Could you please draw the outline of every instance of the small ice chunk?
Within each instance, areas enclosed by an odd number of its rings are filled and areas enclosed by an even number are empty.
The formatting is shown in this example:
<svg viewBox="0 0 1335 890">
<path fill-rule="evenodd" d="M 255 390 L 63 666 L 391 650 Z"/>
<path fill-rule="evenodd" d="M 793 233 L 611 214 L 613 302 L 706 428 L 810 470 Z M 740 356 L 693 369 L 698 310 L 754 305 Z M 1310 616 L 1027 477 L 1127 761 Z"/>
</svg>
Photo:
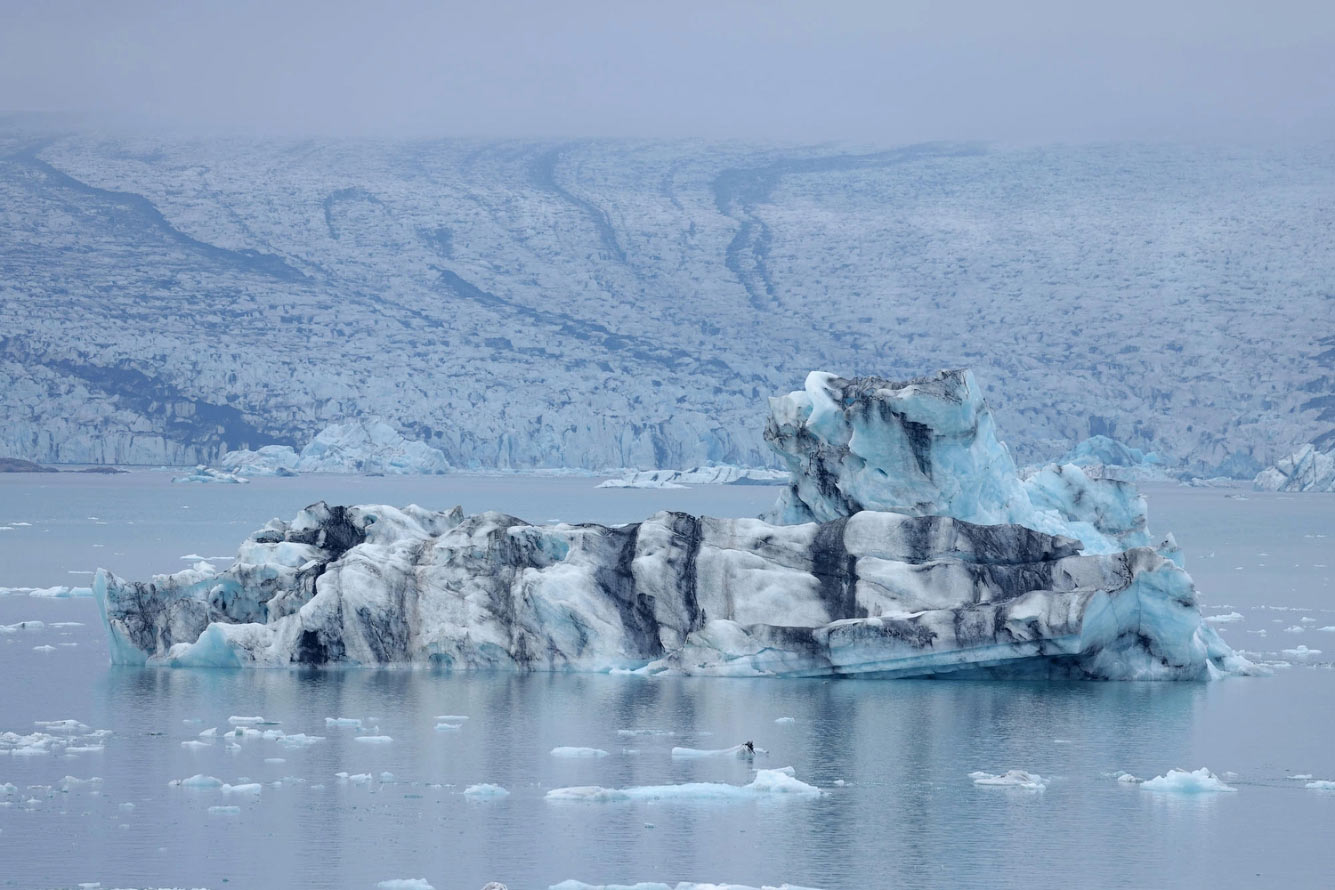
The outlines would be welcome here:
<svg viewBox="0 0 1335 890">
<path fill-rule="evenodd" d="M 438 721 L 461 722 L 470 719 L 467 715 L 439 715 L 434 718 Z"/>
<path fill-rule="evenodd" d="M 1313 779 L 1313 774 L 1295 774 L 1287 777 L 1288 779 L 1295 780 L 1309 780 Z"/>
<path fill-rule="evenodd" d="M 213 727 L 200 732 L 198 735 L 201 738 L 212 738 L 217 736 L 217 727 Z"/>
<path fill-rule="evenodd" d="M 796 722 L 794 717 L 788 716 L 777 718 L 774 722 L 777 724 L 792 724 Z"/>
<path fill-rule="evenodd" d="M 1128 772 L 1122 772 L 1117 775 L 1117 782 L 1124 784 L 1138 784 L 1144 781 Z"/>
<path fill-rule="evenodd" d="M 1236 611 L 1217 615 L 1207 616 L 1203 620 L 1214 623 L 1230 623 L 1242 621 L 1244 616 Z"/>
<path fill-rule="evenodd" d="M 1194 771 L 1171 769 L 1165 774 L 1142 782 L 1140 786 L 1143 790 L 1162 792 L 1193 793 L 1226 792 L 1235 792 L 1236 790 L 1206 768 L 1205 766 Z"/>
<path fill-rule="evenodd" d="M 244 716 L 229 716 L 228 723 L 234 726 L 242 726 L 262 724 L 267 721 L 261 716 L 248 717 Z"/>
<path fill-rule="evenodd" d="M 379 780 L 383 783 L 391 783 L 395 782 L 395 776 L 392 772 L 384 771 L 380 775 Z"/>
<path fill-rule="evenodd" d="M 992 774 L 981 771 L 970 772 L 969 776 L 977 786 L 992 787 L 1006 787 L 1032 791 L 1044 791 L 1050 779 L 1022 770 L 1011 769 L 1002 774 Z"/>
<path fill-rule="evenodd" d="M 302 733 L 286 734 L 276 740 L 281 745 L 288 748 L 295 748 L 306 747 L 324 741 L 324 737 L 312 736 Z"/>
<path fill-rule="evenodd" d="M 56 647 L 49 644 L 41 644 L 43 645 L 34 646 L 32 651 L 45 652 L 51 652 L 56 651 Z"/>
<path fill-rule="evenodd" d="M 177 780 L 169 784 L 177 786 L 193 788 L 221 788 L 224 784 L 222 781 L 215 777 L 200 773 L 192 776 L 185 779 Z"/>
<path fill-rule="evenodd" d="M 1306 783 L 1305 788 L 1310 789 L 1335 791 L 1335 781 L 1327 780 L 1317 780 Z"/>
<path fill-rule="evenodd" d="M 249 783 L 234 785 L 224 783 L 220 786 L 220 790 L 225 794 L 260 794 L 263 786 L 259 783 Z"/>
<path fill-rule="evenodd" d="M 212 747 L 209 743 L 195 739 L 194 739 L 181 742 L 181 746 L 188 749 L 199 749 Z"/>
<path fill-rule="evenodd" d="M 368 744 L 386 744 L 393 741 L 392 737 L 385 735 L 372 735 L 370 736 L 359 736 L 355 737 L 355 741 Z"/>
<path fill-rule="evenodd" d="M 390 879 L 379 882 L 377 885 L 378 890 L 434 890 L 434 888 L 425 878 L 414 878 L 404 879 Z"/>
<path fill-rule="evenodd" d="M 119 805 L 119 810 L 127 812 L 135 810 L 135 804 L 131 802 L 124 802 Z"/>
<path fill-rule="evenodd" d="M 488 783 L 480 783 L 468 786 L 462 793 L 467 796 L 478 798 L 495 798 L 508 796 L 510 792 L 502 786 Z"/>
<path fill-rule="evenodd" d="M 462 729 L 462 724 L 454 724 L 441 722 L 435 726 L 435 730 L 439 732 L 450 731 L 456 731 Z"/>
<path fill-rule="evenodd" d="M 553 756 L 561 758 L 600 758 L 609 756 L 609 752 L 602 749 L 586 747 L 578 747 L 560 746 L 552 749 L 549 753 Z"/>
<path fill-rule="evenodd" d="M 265 764 L 282 764 L 286 762 L 285 758 L 279 757 L 269 757 L 264 759 Z"/>
<path fill-rule="evenodd" d="M 348 727 L 360 729 L 363 724 L 361 719 L 357 718 L 335 717 L 325 717 L 325 724 L 328 726 Z"/>
<path fill-rule="evenodd" d="M 218 806 L 210 806 L 207 811 L 213 815 L 227 815 L 238 814 L 242 811 L 239 806 L 229 805 L 220 805 Z"/>
</svg>

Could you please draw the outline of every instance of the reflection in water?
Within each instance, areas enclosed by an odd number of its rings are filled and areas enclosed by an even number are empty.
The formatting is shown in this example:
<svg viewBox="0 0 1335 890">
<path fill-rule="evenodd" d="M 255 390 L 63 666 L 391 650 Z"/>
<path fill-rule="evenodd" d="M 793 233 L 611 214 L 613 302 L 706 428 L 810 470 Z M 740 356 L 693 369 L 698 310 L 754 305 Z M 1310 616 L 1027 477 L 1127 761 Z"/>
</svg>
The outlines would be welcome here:
<svg viewBox="0 0 1335 890">
<path fill-rule="evenodd" d="M 53 641 L 78 640 L 55 658 L 37 659 L 32 650 L 45 636 L 0 646 L 0 671 L 10 680 L 0 730 L 30 729 L 33 720 L 72 717 L 115 732 L 101 754 L 0 759 L 0 783 L 57 784 L 63 775 L 103 777 L 101 798 L 79 787 L 37 806 L 0 808 L 0 846 L 25 853 L 6 859 L 7 877 L 23 887 L 68 886 L 97 879 L 109 886 L 369 887 L 391 877 L 428 877 L 436 887 L 476 888 L 496 878 L 519 890 L 561 881 L 708 880 L 828 887 L 1253 885 L 1258 872 L 1311 886 L 1335 863 L 1322 835 L 1335 816 L 1335 795 L 1319 795 L 1283 778 L 1283 769 L 1335 776 L 1329 713 L 1306 704 L 1329 694 L 1329 672 L 1299 671 L 1269 679 L 1203 684 L 1070 683 L 973 681 L 791 681 L 579 675 L 453 674 L 436 670 L 320 670 L 228 671 L 110 668 L 91 603 L 0 603 L 3 617 L 86 621 L 84 628 L 42 631 Z M 690 782 L 748 783 L 750 765 L 735 758 L 673 759 L 673 745 L 720 749 L 749 739 L 769 751 L 755 766 L 793 766 L 799 778 L 829 791 L 823 798 L 737 802 L 673 801 L 559 805 L 543 799 L 550 788 L 573 785 L 623 787 Z M 1121 768 L 1143 777 L 1201 765 L 1239 772 L 1239 794 L 1189 797 L 1144 792 L 1111 778 Z M 223 738 L 198 751 L 180 745 L 234 715 L 263 715 L 284 731 L 325 737 L 309 747 L 286 748 L 271 740 Z M 976 789 L 966 774 L 1015 768 L 1054 777 L 1044 793 Z M 194 773 L 267 783 L 258 798 L 223 801 L 221 792 L 167 786 Z M 327 716 L 368 719 L 365 732 L 392 736 L 389 745 L 358 744 L 358 729 L 325 725 Z M 610 757 L 584 760 L 551 757 L 553 746 L 603 747 Z M 481 781 L 509 788 L 506 798 L 474 801 L 458 792 Z M 339 783 L 338 772 L 394 774 L 395 782 Z M 437 715 L 468 715 L 458 731 L 436 732 Z M 208 807 L 226 802 L 243 808 L 239 816 L 210 815 Z M 654 730 L 674 735 L 619 735 L 617 730 Z"/>
</svg>

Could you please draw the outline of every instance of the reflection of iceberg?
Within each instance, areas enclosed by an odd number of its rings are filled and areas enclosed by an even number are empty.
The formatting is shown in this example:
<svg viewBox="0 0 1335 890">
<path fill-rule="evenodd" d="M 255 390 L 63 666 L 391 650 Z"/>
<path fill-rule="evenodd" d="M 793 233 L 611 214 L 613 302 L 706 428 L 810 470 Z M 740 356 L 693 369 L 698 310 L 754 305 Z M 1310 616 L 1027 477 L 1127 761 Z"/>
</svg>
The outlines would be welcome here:
<svg viewBox="0 0 1335 890">
<path fill-rule="evenodd" d="M 221 461 L 224 468 L 242 476 L 288 476 L 300 473 L 348 473 L 433 474 L 447 472 L 449 464 L 443 452 L 423 442 L 408 440 L 393 427 L 379 418 L 362 418 L 328 426 L 298 453 L 289 446 L 269 445 L 254 451 L 242 450 L 224 454 Z"/>
<path fill-rule="evenodd" d="M 906 383 L 810 374 L 805 391 L 772 400 L 767 437 L 790 467 L 791 478 L 769 522 L 661 513 L 629 526 L 535 525 L 498 513 L 433 512 L 414 507 L 312 505 L 289 523 L 274 521 L 244 542 L 233 565 L 222 573 L 193 569 L 138 584 L 99 571 L 94 584 L 118 662 L 202 666 L 420 662 L 452 667 L 741 675 L 901 677 L 964 672 L 1112 678 L 1200 679 L 1248 667 L 1200 617 L 1192 581 L 1174 561 L 1148 546 L 1144 501 L 1130 484 L 1087 477 L 1077 466 L 1054 467 L 1021 481 L 968 372 L 950 372 Z"/>
</svg>

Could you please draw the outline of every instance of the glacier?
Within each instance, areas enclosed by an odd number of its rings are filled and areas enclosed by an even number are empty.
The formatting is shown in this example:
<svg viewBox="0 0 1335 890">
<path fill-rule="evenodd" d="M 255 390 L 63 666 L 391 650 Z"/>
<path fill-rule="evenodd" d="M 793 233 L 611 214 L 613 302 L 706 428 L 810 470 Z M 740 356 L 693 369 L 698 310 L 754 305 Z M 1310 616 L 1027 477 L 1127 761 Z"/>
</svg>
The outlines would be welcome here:
<svg viewBox="0 0 1335 890">
<path fill-rule="evenodd" d="M 1292 455 L 1282 459 L 1258 473 L 1254 480 L 1254 488 L 1261 490 L 1295 492 L 1335 492 L 1335 430 L 1332 433 L 1302 447 Z"/>
<path fill-rule="evenodd" d="M 302 473 L 433 474 L 448 472 L 450 464 L 443 452 L 423 442 L 407 439 L 395 428 L 379 417 L 367 416 L 329 425 L 314 437 L 299 453 L 289 445 L 268 445 L 255 450 L 241 449 L 225 453 L 220 460 L 222 468 L 240 476 L 287 476 Z"/>
<path fill-rule="evenodd" d="M 716 518 L 664 511 L 635 524 L 534 524 L 497 512 L 432 511 L 419 507 L 310 505 L 291 521 L 273 520 L 243 542 L 232 565 L 220 572 L 201 566 L 135 583 L 99 569 L 92 585 L 117 663 L 196 667 L 419 664 L 443 667 L 794 677 L 1034 676 L 1122 679 L 1206 679 L 1251 669 L 1201 618 L 1196 591 L 1171 540 L 1149 547 L 1145 503 L 1132 484 L 1087 477 L 1075 465 L 1052 466 L 1022 481 L 970 372 L 951 371 L 904 382 L 812 373 L 803 390 L 771 400 L 765 437 L 790 469 L 789 483 L 767 518 Z"/>
</svg>

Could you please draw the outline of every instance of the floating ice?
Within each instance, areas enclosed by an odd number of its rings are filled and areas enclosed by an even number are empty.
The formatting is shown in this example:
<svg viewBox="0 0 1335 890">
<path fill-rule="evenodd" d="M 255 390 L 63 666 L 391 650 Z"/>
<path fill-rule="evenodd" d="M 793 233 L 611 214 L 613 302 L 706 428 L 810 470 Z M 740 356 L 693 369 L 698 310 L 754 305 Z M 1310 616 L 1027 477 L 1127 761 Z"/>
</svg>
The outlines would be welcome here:
<svg viewBox="0 0 1335 890">
<path fill-rule="evenodd" d="M 247 483 L 248 480 L 235 474 L 212 468 L 199 464 L 190 474 L 172 478 L 173 483 L 214 483 L 237 484 Z"/>
<path fill-rule="evenodd" d="M 554 748 L 549 752 L 553 756 L 561 758 L 600 758 L 610 756 L 608 751 L 601 749 L 585 747 L 571 747 L 563 746 Z"/>
<path fill-rule="evenodd" d="M 1122 772 L 1117 775 L 1117 782 L 1124 784 L 1139 784 L 1145 781 L 1127 772 Z"/>
<path fill-rule="evenodd" d="M 434 890 L 434 888 L 425 878 L 412 878 L 408 879 L 392 879 L 381 881 L 376 885 L 379 890 Z"/>
<path fill-rule="evenodd" d="M 661 470 L 633 471 L 620 478 L 609 479 L 599 484 L 597 488 L 639 488 L 678 489 L 693 485 L 782 485 L 788 481 L 789 475 L 786 471 L 721 465 L 692 468 L 688 470 Z"/>
<path fill-rule="evenodd" d="M 301 733 L 296 733 L 292 734 L 286 734 L 276 739 L 279 744 L 285 747 L 292 748 L 297 748 L 306 747 L 324 741 L 325 737 L 312 736 Z"/>
<path fill-rule="evenodd" d="M 219 573 L 190 569 L 137 584 L 100 571 L 94 580 L 116 663 L 214 667 L 421 663 L 452 667 L 756 676 L 908 677 L 946 674 L 1135 679 L 1207 679 L 1251 669 L 1200 616 L 1196 592 L 1172 541 L 1150 548 L 1143 499 L 1129 483 L 1090 477 L 1074 466 L 1048 467 L 1021 481 L 970 373 L 950 372 L 904 383 L 809 374 L 805 390 L 773 401 L 766 436 L 793 474 L 773 515 L 781 524 L 665 512 L 629 525 L 564 524 L 538 527 L 499 513 L 432 512 L 416 507 L 310 505 L 291 522 L 273 521 L 243 543 L 233 566 Z"/>
<path fill-rule="evenodd" d="M 346 772 L 339 772 L 334 775 L 342 782 L 347 782 L 355 784 L 366 784 L 370 783 L 372 779 L 372 775 L 368 773 L 350 774 Z"/>
<path fill-rule="evenodd" d="M 1227 613 L 1209 616 L 1205 616 L 1204 620 L 1208 622 L 1217 623 L 1229 623 L 1241 621 L 1244 616 L 1235 611 Z"/>
<path fill-rule="evenodd" d="M 795 778 L 791 766 L 777 769 L 758 769 L 752 782 L 743 786 L 720 783 L 704 783 L 700 782 L 657 786 L 638 786 L 618 789 L 595 786 L 577 786 L 553 789 L 546 794 L 546 799 L 556 801 L 578 801 L 603 802 L 658 800 L 714 800 L 725 801 L 754 799 L 771 795 L 805 797 L 819 796 L 825 792 Z"/>
<path fill-rule="evenodd" d="M 510 792 L 503 787 L 495 784 L 484 783 L 469 785 L 462 793 L 468 796 L 478 798 L 491 798 L 508 796 Z"/>
<path fill-rule="evenodd" d="M 225 794 L 258 794 L 262 792 L 262 785 L 259 783 L 249 783 L 234 785 L 224 783 L 220 786 L 220 790 Z"/>
<path fill-rule="evenodd" d="M 226 815 L 239 814 L 241 810 L 240 806 L 230 805 L 215 805 L 208 808 L 209 813 L 215 815 Z"/>
<path fill-rule="evenodd" d="M 1194 793 L 1223 792 L 1235 792 L 1236 790 L 1206 768 L 1203 767 L 1194 771 L 1187 771 L 1179 769 L 1171 769 L 1165 774 L 1143 782 L 1139 785 L 1143 790 L 1161 792 Z"/>
<path fill-rule="evenodd" d="M 457 722 L 468 721 L 469 717 L 465 715 L 437 715 L 434 719 L 438 721 Z"/>
<path fill-rule="evenodd" d="M 355 741 L 368 744 L 386 744 L 393 741 L 392 737 L 385 735 L 374 735 L 370 736 L 356 736 Z"/>
<path fill-rule="evenodd" d="M 1335 491 L 1335 439 L 1330 439 L 1324 446 L 1324 451 L 1314 443 L 1305 444 L 1296 452 L 1261 471 L 1254 479 L 1254 487 L 1260 490 L 1283 491 Z"/>
<path fill-rule="evenodd" d="M 0 596 L 27 596 L 37 598 L 69 598 L 92 597 L 92 591 L 90 587 L 53 586 L 40 588 L 28 587 L 0 587 Z M 4 626 L 0 626 L 0 632 L 4 631 Z M 67 625 L 79 623 L 62 623 Z"/>
<path fill-rule="evenodd" d="M 357 718 L 333 717 L 325 717 L 325 723 L 327 726 L 348 727 L 360 729 L 362 726 L 362 720 Z"/>
<path fill-rule="evenodd" d="M 203 774 L 197 774 L 187 778 L 171 782 L 170 785 L 193 788 L 222 788 L 225 784 L 215 777 Z"/>
<path fill-rule="evenodd" d="M 345 473 L 434 474 L 446 472 L 451 468 L 443 452 L 420 441 L 408 440 L 389 424 L 377 417 L 362 417 L 327 426 L 298 454 L 290 446 L 266 446 L 255 451 L 241 450 L 223 454 L 221 464 L 238 475 L 261 476 L 289 476 L 298 473 Z"/>
<path fill-rule="evenodd" d="M 33 647 L 33 651 L 48 652 L 56 651 L 56 647 L 48 644 L 44 644 Z"/>
<path fill-rule="evenodd" d="M 181 746 L 188 749 L 198 749 L 211 747 L 210 743 L 196 739 L 194 740 L 181 741 Z"/>
<path fill-rule="evenodd" d="M 1286 649 L 1282 650 L 1282 654 L 1292 657 L 1299 658 L 1307 658 L 1313 656 L 1322 654 L 1322 650 L 1318 649 L 1312 649 L 1304 645 L 1300 645 L 1292 649 Z"/>
<path fill-rule="evenodd" d="M 792 724 L 796 722 L 795 718 L 790 716 L 786 716 L 775 719 L 775 724 Z"/>
<path fill-rule="evenodd" d="M 461 730 L 463 724 L 455 723 L 439 723 L 435 725 L 435 730 L 440 732 Z"/>
<path fill-rule="evenodd" d="M 248 717 L 244 716 L 232 716 L 228 718 L 228 723 L 234 726 L 242 726 L 264 724 L 266 719 L 261 716 Z"/>
<path fill-rule="evenodd" d="M 1317 790 L 1328 790 L 1335 791 L 1335 781 L 1327 780 L 1314 780 L 1305 784 L 1305 788 Z"/>
<path fill-rule="evenodd" d="M 1050 779 L 1022 770 L 1011 769 L 1002 774 L 992 774 L 980 771 L 971 772 L 969 776 L 975 785 L 989 787 L 1005 787 L 1031 791 L 1044 791 Z"/>
</svg>

